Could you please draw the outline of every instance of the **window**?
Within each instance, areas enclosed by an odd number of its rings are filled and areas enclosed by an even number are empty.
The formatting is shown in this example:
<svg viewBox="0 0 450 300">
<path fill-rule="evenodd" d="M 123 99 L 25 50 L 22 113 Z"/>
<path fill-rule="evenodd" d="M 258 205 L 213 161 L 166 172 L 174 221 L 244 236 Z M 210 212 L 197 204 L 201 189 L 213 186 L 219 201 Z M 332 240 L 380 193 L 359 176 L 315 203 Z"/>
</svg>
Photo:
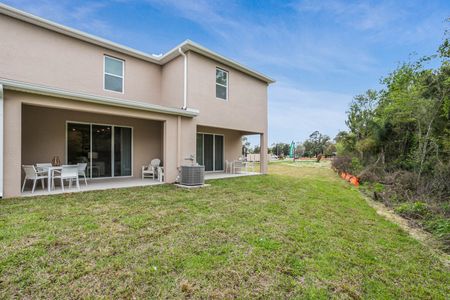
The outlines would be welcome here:
<svg viewBox="0 0 450 300">
<path fill-rule="evenodd" d="M 216 98 L 227 100 L 228 98 L 228 72 L 219 68 L 216 68 Z"/>
<path fill-rule="evenodd" d="M 106 90 L 118 92 L 123 93 L 124 87 L 124 61 L 108 56 L 104 56 L 104 89 Z"/>
</svg>

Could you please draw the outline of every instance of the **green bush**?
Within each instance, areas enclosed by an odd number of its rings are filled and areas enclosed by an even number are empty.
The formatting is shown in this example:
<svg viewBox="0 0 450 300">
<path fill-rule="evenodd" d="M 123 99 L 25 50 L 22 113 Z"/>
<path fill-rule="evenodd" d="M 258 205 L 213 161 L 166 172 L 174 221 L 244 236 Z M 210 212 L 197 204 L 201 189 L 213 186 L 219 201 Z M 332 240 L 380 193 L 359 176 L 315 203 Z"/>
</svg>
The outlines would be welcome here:
<svg viewBox="0 0 450 300">
<path fill-rule="evenodd" d="M 425 222 L 425 229 L 431 232 L 435 233 L 439 236 L 443 236 L 448 235 L 450 234 L 450 220 L 445 218 L 436 218 L 429 221 Z"/>
<path fill-rule="evenodd" d="M 394 209 L 396 213 L 397 213 L 402 216 L 407 218 L 418 219 L 426 219 L 431 216 L 431 212 L 426 203 L 420 202 L 415 202 L 411 203 L 405 203 L 400 205 Z"/>
<path fill-rule="evenodd" d="M 424 225 L 425 229 L 435 235 L 442 243 L 443 250 L 448 253 L 450 252 L 450 220 L 447 218 L 438 217 L 431 220 L 424 222 Z"/>
<path fill-rule="evenodd" d="M 364 168 L 362 164 L 358 158 L 354 157 L 351 160 L 351 170 L 353 174 L 357 174 L 361 172 Z"/>
<path fill-rule="evenodd" d="M 380 183 L 376 182 L 378 183 L 373 184 L 373 190 L 378 193 L 380 193 L 384 191 L 385 189 L 385 188 L 384 184 Z"/>
</svg>

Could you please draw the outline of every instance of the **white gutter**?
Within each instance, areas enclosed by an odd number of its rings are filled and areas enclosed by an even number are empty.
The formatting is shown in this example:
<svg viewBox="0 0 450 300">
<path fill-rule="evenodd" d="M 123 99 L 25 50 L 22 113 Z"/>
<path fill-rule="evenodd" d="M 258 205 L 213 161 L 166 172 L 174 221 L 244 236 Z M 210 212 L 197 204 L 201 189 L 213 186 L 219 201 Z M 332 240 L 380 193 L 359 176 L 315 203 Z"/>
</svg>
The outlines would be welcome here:
<svg viewBox="0 0 450 300">
<path fill-rule="evenodd" d="M 179 48 L 178 49 L 179 53 L 183 56 L 184 60 L 184 79 L 183 98 L 183 105 L 182 109 L 186 110 L 187 108 L 187 57 L 185 53 L 183 51 L 181 47 Z"/>
<path fill-rule="evenodd" d="M 84 93 L 73 92 L 56 88 L 22 82 L 0 78 L 0 86 L 3 85 L 4 90 L 11 90 L 31 93 L 80 101 L 126 108 L 134 109 L 153 112 L 189 117 L 193 117 L 197 116 L 199 112 L 196 110 L 187 110 L 146 103 L 141 101 L 129 100 L 103 96 L 100 96 Z"/>
</svg>

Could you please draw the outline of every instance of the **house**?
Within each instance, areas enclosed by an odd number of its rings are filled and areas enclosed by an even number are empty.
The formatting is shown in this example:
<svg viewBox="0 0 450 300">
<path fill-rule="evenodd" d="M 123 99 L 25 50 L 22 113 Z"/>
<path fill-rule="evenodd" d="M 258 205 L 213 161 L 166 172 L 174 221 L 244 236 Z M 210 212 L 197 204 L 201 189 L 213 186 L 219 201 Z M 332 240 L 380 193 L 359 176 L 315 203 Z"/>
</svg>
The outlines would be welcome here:
<svg viewBox="0 0 450 300">
<path fill-rule="evenodd" d="M 2 135 L 0 141 L 0 191 L 2 197 L 20 196 L 23 176 L 22 165 L 49 162 L 57 155 L 63 163 L 88 162 L 88 178 L 140 178 L 141 166 L 147 164 L 154 158 L 161 158 L 165 171 L 164 182 L 175 182 L 180 166 L 187 163 L 186 158 L 194 154 L 208 172 L 223 172 L 225 161 L 238 159 L 241 155 L 241 136 L 255 134 L 260 136 L 261 149 L 267 149 L 267 88 L 274 80 L 188 40 L 161 56 L 150 55 L 77 30 L 66 27 L 5 5 L 0 4 L 0 124 Z M 265 173 L 267 169 L 267 158 L 262 158 L 260 172 Z"/>
</svg>

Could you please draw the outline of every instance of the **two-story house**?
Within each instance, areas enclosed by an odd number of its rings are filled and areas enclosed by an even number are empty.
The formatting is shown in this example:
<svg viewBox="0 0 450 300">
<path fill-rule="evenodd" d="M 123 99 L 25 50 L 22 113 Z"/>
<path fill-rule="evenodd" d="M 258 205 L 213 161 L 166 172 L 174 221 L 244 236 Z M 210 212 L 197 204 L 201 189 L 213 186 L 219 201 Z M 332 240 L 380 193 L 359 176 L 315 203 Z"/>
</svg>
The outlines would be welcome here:
<svg viewBox="0 0 450 300">
<path fill-rule="evenodd" d="M 0 133 L 0 192 L 3 197 L 20 196 L 23 176 L 22 165 L 30 165 L 41 162 L 50 162 L 56 155 L 65 164 L 88 162 L 88 178 L 108 178 L 141 177 L 141 167 L 154 158 L 161 158 L 165 171 L 164 182 L 175 182 L 179 166 L 186 163 L 185 158 L 195 154 L 198 163 L 204 165 L 206 171 L 224 171 L 225 160 L 233 160 L 241 157 L 241 136 L 252 134 L 259 134 L 261 149 L 267 149 L 267 89 L 272 79 L 190 41 L 186 41 L 160 57 L 147 54 L 77 30 L 72 29 L 7 6 L 0 3 Z M 265 173 L 267 169 L 266 156 L 262 154 L 260 172 Z"/>
</svg>

